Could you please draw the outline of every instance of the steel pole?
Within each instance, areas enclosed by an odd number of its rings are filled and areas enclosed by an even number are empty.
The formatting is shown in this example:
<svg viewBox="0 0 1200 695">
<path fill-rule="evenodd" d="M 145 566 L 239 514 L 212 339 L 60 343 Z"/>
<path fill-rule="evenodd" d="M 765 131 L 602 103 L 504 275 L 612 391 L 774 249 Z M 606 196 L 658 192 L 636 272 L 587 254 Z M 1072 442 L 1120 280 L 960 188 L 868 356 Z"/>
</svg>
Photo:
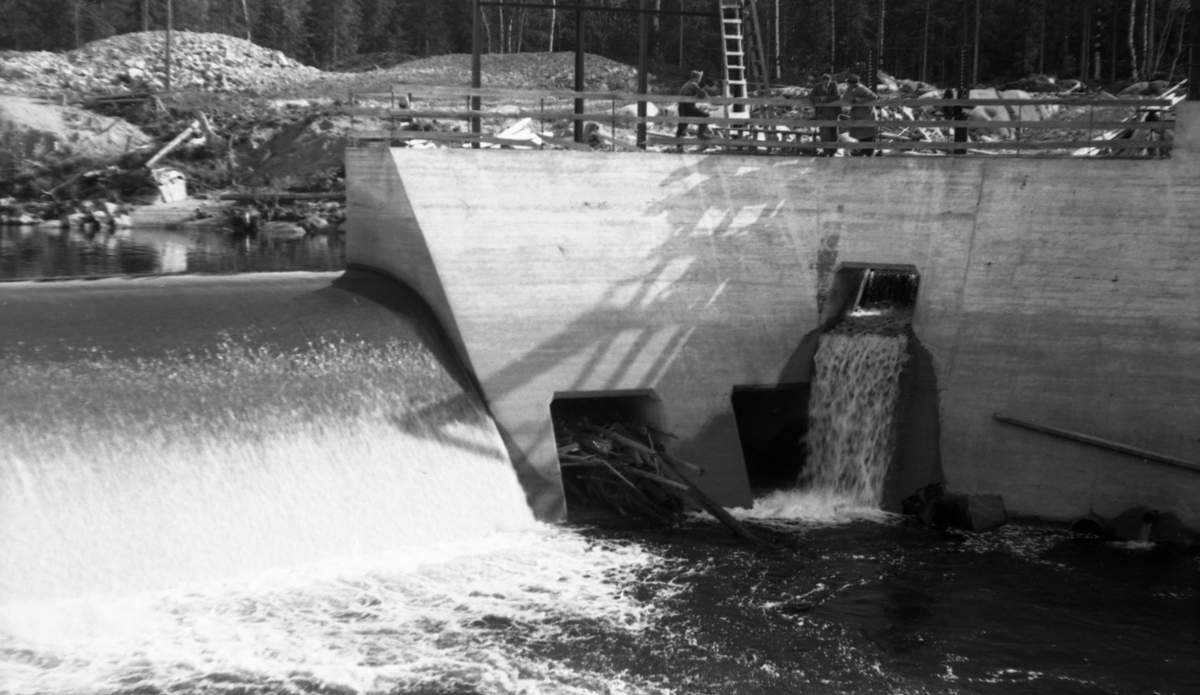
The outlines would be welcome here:
<svg viewBox="0 0 1200 695">
<path fill-rule="evenodd" d="M 647 0 L 640 0 L 640 8 L 643 12 L 640 16 L 639 36 L 638 89 L 638 95 L 648 95 L 648 68 L 649 16 L 646 12 L 647 6 Z M 647 108 L 645 98 L 638 101 L 637 113 L 639 118 L 636 131 L 637 146 L 643 150 L 647 145 L 647 125 L 645 121 L 647 114 Z"/>
<path fill-rule="evenodd" d="M 583 42 L 584 38 L 583 23 L 583 10 L 577 7 L 575 14 L 576 19 L 575 74 L 575 92 L 583 93 L 585 87 L 584 78 L 584 72 L 585 68 Z M 584 121 L 577 118 L 574 123 L 574 140 L 579 143 L 584 143 Z M 584 102 L 583 98 L 576 98 L 574 105 L 574 113 L 581 116 L 584 112 Z"/>
<path fill-rule="evenodd" d="M 472 0 L 472 77 L 471 86 L 475 89 L 481 88 L 481 10 L 478 0 Z M 471 132 L 477 135 L 481 133 L 481 119 L 474 116 L 471 120 Z M 481 100 L 479 96 L 473 96 L 471 100 L 471 109 L 477 112 L 481 110 Z M 481 143 L 476 139 L 472 147 L 478 149 Z"/>
</svg>

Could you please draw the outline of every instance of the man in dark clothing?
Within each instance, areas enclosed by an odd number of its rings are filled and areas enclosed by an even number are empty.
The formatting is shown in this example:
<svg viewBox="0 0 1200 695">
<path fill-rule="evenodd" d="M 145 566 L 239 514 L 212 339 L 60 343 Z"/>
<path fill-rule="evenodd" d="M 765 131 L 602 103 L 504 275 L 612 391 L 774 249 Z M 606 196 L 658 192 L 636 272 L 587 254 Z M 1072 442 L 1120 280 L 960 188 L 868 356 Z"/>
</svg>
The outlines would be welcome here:
<svg viewBox="0 0 1200 695">
<path fill-rule="evenodd" d="M 815 119 L 821 121 L 837 121 L 842 113 L 842 106 L 823 106 L 821 105 L 838 101 L 840 97 L 839 86 L 830 73 L 825 73 L 820 81 L 810 92 L 810 97 L 815 107 Z M 836 142 L 838 138 L 838 127 L 834 126 L 821 126 L 819 130 L 820 140 L 824 142 Z M 819 156 L 835 156 L 837 152 L 837 147 L 826 147 Z"/>
<path fill-rule="evenodd" d="M 692 71 L 689 80 L 680 91 L 680 96 L 688 97 L 705 98 L 711 95 L 700 85 L 703 75 L 703 71 Z M 678 104 L 679 116 L 684 117 L 694 117 L 707 118 L 708 114 L 693 103 L 682 103 Z M 702 139 L 709 139 L 708 124 L 701 122 L 698 126 L 698 137 Z M 689 124 L 682 122 L 677 125 L 676 138 L 681 138 L 685 136 Z"/>
<path fill-rule="evenodd" d="M 850 113 L 850 121 L 857 121 L 874 120 L 874 108 L 873 103 L 878 100 L 878 96 L 871 90 L 860 83 L 858 76 L 852 74 L 847 77 L 847 90 L 844 96 L 846 101 L 851 102 Z M 850 136 L 859 142 L 872 142 L 876 140 L 877 134 L 877 126 L 852 126 L 848 131 Z M 878 152 L 873 148 L 865 148 L 853 151 L 851 155 L 866 156 L 874 156 Z"/>
</svg>

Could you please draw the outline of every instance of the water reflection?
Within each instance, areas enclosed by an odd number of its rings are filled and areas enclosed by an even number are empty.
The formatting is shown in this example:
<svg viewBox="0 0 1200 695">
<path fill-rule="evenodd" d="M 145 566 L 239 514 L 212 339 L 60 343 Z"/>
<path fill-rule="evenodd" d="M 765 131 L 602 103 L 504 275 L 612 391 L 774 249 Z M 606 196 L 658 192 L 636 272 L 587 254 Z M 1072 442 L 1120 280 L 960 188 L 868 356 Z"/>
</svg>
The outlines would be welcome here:
<svg viewBox="0 0 1200 695">
<path fill-rule="evenodd" d="M 233 234 L 231 230 L 207 228 L 185 229 L 144 228 L 109 230 L 62 229 L 56 226 L 0 227 L 0 280 L 14 280 L 198 273 L 276 272 L 297 270 L 334 271 L 344 269 L 344 237 L 323 235 L 292 238 L 262 235 L 255 237 Z"/>
</svg>

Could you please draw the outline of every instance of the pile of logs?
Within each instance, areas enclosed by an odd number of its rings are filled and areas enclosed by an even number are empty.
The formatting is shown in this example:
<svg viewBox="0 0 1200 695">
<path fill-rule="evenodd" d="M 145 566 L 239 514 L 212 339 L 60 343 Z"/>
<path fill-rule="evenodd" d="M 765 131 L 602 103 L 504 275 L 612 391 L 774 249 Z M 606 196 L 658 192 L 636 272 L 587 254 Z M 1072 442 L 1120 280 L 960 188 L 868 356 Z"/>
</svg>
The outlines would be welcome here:
<svg viewBox="0 0 1200 695">
<path fill-rule="evenodd" d="M 760 546 L 774 547 L 757 537 L 694 484 L 685 474 L 704 476 L 704 469 L 669 454 L 661 444 L 670 435 L 643 424 L 629 421 L 609 421 L 599 425 L 587 418 L 555 420 L 555 427 L 559 460 L 564 473 L 564 485 L 574 495 L 606 505 L 623 514 L 634 514 L 664 525 L 672 525 L 681 521 L 687 508 L 700 508 L 712 515 L 739 536 Z"/>
</svg>

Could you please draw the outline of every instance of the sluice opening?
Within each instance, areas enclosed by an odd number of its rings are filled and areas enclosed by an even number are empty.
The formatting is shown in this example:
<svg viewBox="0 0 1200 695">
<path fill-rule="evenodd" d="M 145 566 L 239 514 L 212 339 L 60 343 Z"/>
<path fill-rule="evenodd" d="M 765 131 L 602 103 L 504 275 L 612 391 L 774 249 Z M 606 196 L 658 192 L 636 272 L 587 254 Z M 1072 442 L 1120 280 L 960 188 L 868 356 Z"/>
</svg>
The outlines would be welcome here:
<svg viewBox="0 0 1200 695">
<path fill-rule="evenodd" d="M 899 266 L 869 267 L 845 267 L 837 274 L 829 296 L 841 305 L 827 307 L 827 321 L 814 358 L 814 373 L 809 401 L 806 463 L 798 477 L 799 486 L 840 497 L 855 505 L 877 508 L 884 502 L 884 484 L 895 454 L 902 398 L 900 377 L 910 360 L 911 325 L 920 279 L 914 268 Z"/>
<path fill-rule="evenodd" d="M 779 385 L 775 387 L 736 387 L 731 396 L 732 405 L 749 483 L 754 494 L 792 486 L 803 468 L 807 455 L 805 440 L 808 429 L 809 383 Z"/>
<path fill-rule="evenodd" d="M 628 447 L 619 445 L 611 435 L 597 430 L 614 430 L 617 435 L 629 438 L 650 448 L 660 447 L 666 435 L 662 433 L 662 409 L 660 401 L 648 391 L 599 394 L 592 392 L 576 394 L 558 394 L 550 406 L 569 517 L 573 519 L 607 513 L 635 514 L 668 524 L 673 506 L 655 494 L 654 486 L 625 469 L 636 465 L 640 468 L 644 466 L 643 452 L 627 452 Z M 652 494 L 649 504 L 638 492 Z"/>
</svg>

